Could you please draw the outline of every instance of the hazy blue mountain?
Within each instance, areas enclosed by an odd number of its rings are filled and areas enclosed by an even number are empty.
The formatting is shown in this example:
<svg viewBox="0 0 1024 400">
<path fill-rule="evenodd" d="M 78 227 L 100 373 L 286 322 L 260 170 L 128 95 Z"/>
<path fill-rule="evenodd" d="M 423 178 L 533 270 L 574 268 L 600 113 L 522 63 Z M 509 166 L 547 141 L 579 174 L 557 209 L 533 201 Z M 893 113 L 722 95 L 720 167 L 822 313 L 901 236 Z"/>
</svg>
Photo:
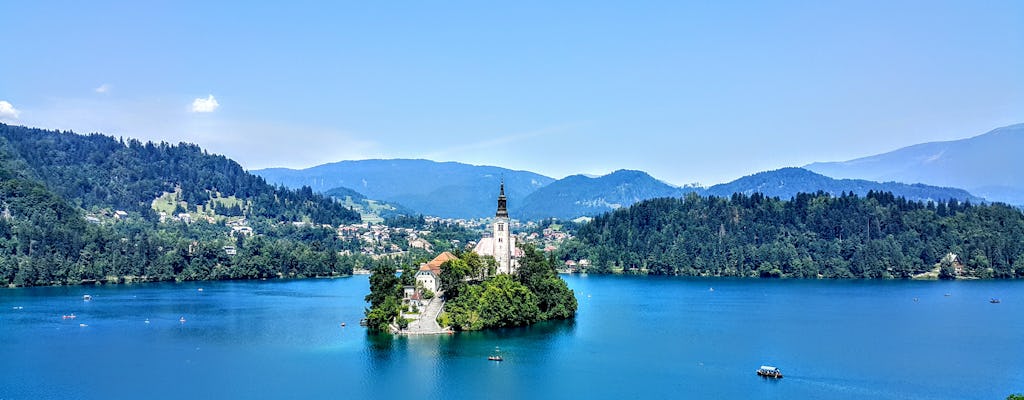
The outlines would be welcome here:
<svg viewBox="0 0 1024 400">
<path fill-rule="evenodd" d="M 293 188 L 306 185 L 320 192 L 340 187 L 348 187 L 370 198 L 401 204 L 408 208 L 427 215 L 468 218 L 493 216 L 500 182 L 504 177 L 506 193 L 511 199 L 522 199 L 534 191 L 554 181 L 553 179 L 533 172 L 512 170 L 493 166 L 477 166 L 454 162 L 438 162 L 426 160 L 391 159 L 377 160 L 344 161 L 298 170 L 278 168 L 251 171 L 270 182 Z"/>
<path fill-rule="evenodd" d="M 679 197 L 691 192 L 706 195 L 728 197 L 735 193 L 751 194 L 757 192 L 773 197 L 788 199 L 801 192 L 812 193 L 820 191 L 836 195 L 849 191 L 864 197 L 869 191 L 884 191 L 916 201 L 959 199 L 980 202 L 984 200 L 961 189 L 937 187 L 920 184 L 884 183 L 852 179 L 835 179 L 800 168 L 784 168 L 778 170 L 761 172 L 707 188 L 679 188 L 660 181 L 641 171 L 620 170 L 608 175 L 594 178 L 582 175 L 574 175 L 554 182 L 536 191 L 520 201 L 510 197 L 509 201 L 512 217 L 525 220 L 553 217 L 564 219 L 596 215 L 648 199 L 662 197 Z"/>
<path fill-rule="evenodd" d="M 992 201 L 1000 201 L 1024 206 L 1024 158 L 1021 153 L 1024 149 L 1024 123 L 996 129 L 984 134 L 966 139 L 952 141 L 924 143 L 877 155 L 841 162 L 823 162 L 810 164 L 804 168 L 829 176 L 839 178 L 858 178 L 879 181 L 892 181 L 964 188 L 974 194 Z"/>
<path fill-rule="evenodd" d="M 628 206 L 643 200 L 661 197 L 679 197 L 689 190 L 672 186 L 656 179 L 642 171 L 620 170 L 607 175 L 594 178 L 583 175 L 573 175 L 554 182 L 521 199 L 510 197 L 509 202 L 511 217 L 526 220 L 554 217 L 565 219 L 595 215 L 619 208 Z"/>
<path fill-rule="evenodd" d="M 857 179 L 835 179 L 800 168 L 785 168 L 777 170 L 762 172 L 740 178 L 730 182 L 713 186 L 705 190 L 704 194 L 727 197 L 735 193 L 751 194 L 757 192 L 773 197 L 788 199 L 801 192 L 810 193 L 821 191 L 835 195 L 845 192 L 852 192 L 864 197 L 869 191 L 883 191 L 915 201 L 942 200 L 956 199 L 961 200 L 969 200 L 976 203 L 984 200 L 962 189 L 938 187 L 921 184 L 907 184 L 891 182 L 882 183 Z"/>
</svg>

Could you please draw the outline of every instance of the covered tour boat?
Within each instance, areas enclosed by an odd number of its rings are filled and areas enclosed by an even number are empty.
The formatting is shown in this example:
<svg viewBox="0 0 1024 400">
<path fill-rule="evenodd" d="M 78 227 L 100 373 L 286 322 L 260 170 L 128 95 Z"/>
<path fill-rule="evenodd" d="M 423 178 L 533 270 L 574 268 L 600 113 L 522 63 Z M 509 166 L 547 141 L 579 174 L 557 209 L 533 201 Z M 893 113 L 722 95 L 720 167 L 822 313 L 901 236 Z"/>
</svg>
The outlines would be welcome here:
<svg viewBox="0 0 1024 400">
<path fill-rule="evenodd" d="M 783 376 L 780 370 L 776 367 L 772 366 L 767 366 L 763 365 L 755 372 L 760 376 L 768 378 L 782 378 Z"/>
</svg>

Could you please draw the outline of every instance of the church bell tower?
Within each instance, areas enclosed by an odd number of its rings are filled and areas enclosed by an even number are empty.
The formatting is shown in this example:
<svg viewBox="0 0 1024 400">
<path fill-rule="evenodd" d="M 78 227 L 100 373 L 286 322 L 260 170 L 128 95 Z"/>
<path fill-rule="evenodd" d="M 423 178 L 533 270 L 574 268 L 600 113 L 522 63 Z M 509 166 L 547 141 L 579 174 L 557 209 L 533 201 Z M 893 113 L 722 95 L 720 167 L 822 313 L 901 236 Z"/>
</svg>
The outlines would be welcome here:
<svg viewBox="0 0 1024 400">
<path fill-rule="evenodd" d="M 502 179 L 499 196 L 497 202 L 497 209 L 493 226 L 494 256 L 498 264 L 498 273 L 508 274 L 512 273 L 511 258 L 511 249 L 509 217 L 507 212 L 506 197 L 504 191 L 504 183 Z"/>
</svg>

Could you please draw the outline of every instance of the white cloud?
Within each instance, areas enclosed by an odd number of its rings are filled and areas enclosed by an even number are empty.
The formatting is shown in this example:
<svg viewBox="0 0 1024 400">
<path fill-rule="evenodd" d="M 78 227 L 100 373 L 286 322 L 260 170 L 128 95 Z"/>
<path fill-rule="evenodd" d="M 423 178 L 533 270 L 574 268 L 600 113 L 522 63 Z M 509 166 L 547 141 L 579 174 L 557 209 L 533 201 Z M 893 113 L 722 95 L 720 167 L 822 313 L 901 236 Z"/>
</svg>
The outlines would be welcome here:
<svg viewBox="0 0 1024 400">
<path fill-rule="evenodd" d="M 219 106 L 219 104 L 212 94 L 205 99 L 201 98 L 196 98 L 192 103 L 191 112 L 207 113 L 212 112 L 216 110 Z"/>
<path fill-rule="evenodd" d="M 94 89 L 96 93 L 104 94 L 108 93 L 111 89 L 111 85 L 105 83 Z"/>
<path fill-rule="evenodd" d="M 11 103 L 6 101 L 0 100 L 0 120 L 10 120 L 17 119 L 20 113 Z"/>
</svg>

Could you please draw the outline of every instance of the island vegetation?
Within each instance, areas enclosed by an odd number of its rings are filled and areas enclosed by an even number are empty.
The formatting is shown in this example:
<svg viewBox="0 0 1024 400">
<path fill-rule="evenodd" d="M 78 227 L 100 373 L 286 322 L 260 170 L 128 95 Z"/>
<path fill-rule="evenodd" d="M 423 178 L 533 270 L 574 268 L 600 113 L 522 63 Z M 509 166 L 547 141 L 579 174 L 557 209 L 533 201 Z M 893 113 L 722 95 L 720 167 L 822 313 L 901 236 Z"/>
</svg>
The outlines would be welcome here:
<svg viewBox="0 0 1024 400">
<path fill-rule="evenodd" d="M 459 252 L 458 258 L 442 263 L 441 284 L 445 301 L 444 310 L 436 319 L 440 326 L 465 331 L 529 325 L 540 321 L 569 319 L 575 316 L 577 302 L 574 293 L 556 273 L 553 260 L 531 245 L 520 246 L 524 253 L 515 274 L 494 274 L 496 263 L 492 257 L 482 257 L 473 252 Z M 367 325 L 372 331 L 389 332 L 404 328 L 409 322 L 402 317 L 402 287 L 415 285 L 416 268 L 411 263 L 399 268 L 394 260 L 384 259 L 374 264 L 370 280 L 370 293 L 365 297 L 370 306 L 366 309 Z"/>
<path fill-rule="evenodd" d="M 887 192 L 870 192 L 865 196 L 800 193 L 788 201 L 759 194 L 748 195 L 736 194 L 728 198 L 688 195 L 684 198 L 654 199 L 599 216 L 579 228 L 577 237 L 561 246 L 560 260 L 588 259 L 591 266 L 587 272 L 643 273 L 667 275 L 806 278 L 874 278 L 903 279 L 930 275 L 942 279 L 967 278 L 1024 278 L 1024 215 L 1019 209 L 1002 204 L 975 204 L 957 201 L 920 202 L 907 200 Z"/>
</svg>

